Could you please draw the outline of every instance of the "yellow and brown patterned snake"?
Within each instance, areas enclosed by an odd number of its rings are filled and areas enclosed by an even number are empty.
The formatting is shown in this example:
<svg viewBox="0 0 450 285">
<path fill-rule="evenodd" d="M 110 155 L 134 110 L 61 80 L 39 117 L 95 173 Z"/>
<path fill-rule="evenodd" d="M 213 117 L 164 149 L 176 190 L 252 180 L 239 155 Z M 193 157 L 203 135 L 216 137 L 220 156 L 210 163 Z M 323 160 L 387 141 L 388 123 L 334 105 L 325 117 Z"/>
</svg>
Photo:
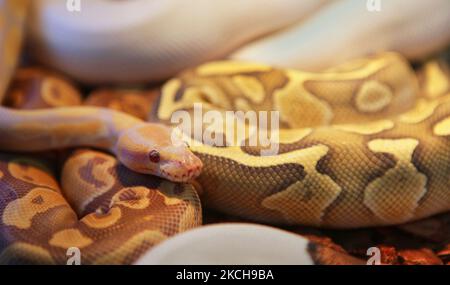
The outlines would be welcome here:
<svg viewBox="0 0 450 285">
<path fill-rule="evenodd" d="M 415 74 L 406 61 L 395 53 L 386 53 L 353 62 L 319 73 L 310 73 L 293 70 L 280 70 L 266 65 L 225 61 L 204 64 L 169 81 L 162 87 L 161 96 L 151 116 L 152 120 L 170 123 L 171 114 L 178 110 L 192 110 L 193 104 L 201 102 L 206 110 L 276 110 L 280 112 L 281 123 L 279 153 L 272 156 L 260 156 L 259 148 L 246 145 L 221 147 L 193 144 L 190 149 L 203 161 L 205 167 L 198 180 L 203 192 L 202 201 L 208 206 L 226 213 L 268 223 L 298 224 L 337 228 L 351 228 L 398 224 L 450 210 L 450 196 L 448 190 L 449 165 L 450 105 L 448 90 L 448 76 L 438 66 L 430 67 L 433 81 L 426 83 L 428 93 L 420 92 Z"/>
<path fill-rule="evenodd" d="M 267 223 L 300 224 L 339 228 L 352 228 L 403 223 L 450 210 L 450 196 L 447 189 L 449 173 L 450 100 L 448 75 L 434 61 L 425 67 L 426 78 L 420 90 L 415 74 L 408 63 L 397 54 L 388 53 L 352 62 L 320 73 L 277 69 L 266 65 L 226 61 L 207 63 L 184 73 L 165 84 L 150 116 L 151 120 L 168 124 L 173 113 L 179 110 L 190 110 L 195 102 L 214 110 L 277 110 L 281 113 L 280 154 L 268 157 L 257 156 L 259 148 L 242 146 L 223 147 L 172 145 L 168 128 L 159 124 L 147 123 L 124 113 L 96 107 L 67 107 L 81 103 L 76 90 L 52 75 L 37 76 L 27 69 L 15 79 L 24 82 L 29 93 L 24 97 L 13 97 L 9 104 L 24 109 L 61 107 L 53 110 L 14 110 L 0 107 L 0 149 L 9 152 L 0 154 L 0 263 L 66 263 L 68 249 L 75 246 L 83 251 L 83 263 L 130 263 L 153 245 L 179 232 L 201 224 L 200 202 L 192 185 L 176 183 L 135 172 L 151 173 L 174 181 L 186 182 L 200 173 L 202 160 L 205 168 L 197 180 L 205 205 L 222 211 Z M 19 13 L 5 23 L 9 26 L 1 59 L 0 95 L 11 77 L 20 36 L 23 15 Z M 59 176 L 51 154 L 35 155 L 16 153 L 85 146 L 99 148 L 114 153 L 116 157 L 96 150 L 80 149 L 66 156 Z"/>
</svg>

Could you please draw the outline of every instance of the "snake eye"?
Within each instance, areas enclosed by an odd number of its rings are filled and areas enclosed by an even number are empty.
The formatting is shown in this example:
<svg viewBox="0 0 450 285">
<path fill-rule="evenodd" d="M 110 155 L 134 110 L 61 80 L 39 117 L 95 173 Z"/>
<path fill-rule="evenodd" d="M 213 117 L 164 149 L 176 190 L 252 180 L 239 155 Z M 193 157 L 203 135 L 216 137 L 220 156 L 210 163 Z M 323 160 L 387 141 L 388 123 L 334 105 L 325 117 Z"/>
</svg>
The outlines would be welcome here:
<svg viewBox="0 0 450 285">
<path fill-rule="evenodd" d="M 160 162 L 160 155 L 158 151 L 154 150 L 151 150 L 149 154 L 149 158 L 151 162 L 156 163 Z"/>
</svg>

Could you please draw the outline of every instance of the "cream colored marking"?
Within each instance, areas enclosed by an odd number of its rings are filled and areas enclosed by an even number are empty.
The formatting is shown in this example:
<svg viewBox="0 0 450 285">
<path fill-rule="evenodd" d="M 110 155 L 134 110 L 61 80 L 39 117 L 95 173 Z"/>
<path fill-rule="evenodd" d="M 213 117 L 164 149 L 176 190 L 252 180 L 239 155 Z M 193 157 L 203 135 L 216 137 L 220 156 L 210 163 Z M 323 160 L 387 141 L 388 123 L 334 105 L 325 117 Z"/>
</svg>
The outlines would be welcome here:
<svg viewBox="0 0 450 285">
<path fill-rule="evenodd" d="M 183 91 L 183 95 L 181 99 L 175 102 L 175 97 L 182 84 L 180 80 L 176 79 L 172 79 L 163 86 L 160 99 L 160 104 L 157 115 L 160 120 L 169 120 L 175 111 L 179 110 L 192 108 L 195 103 L 201 103 L 204 110 L 214 110 L 219 108 L 223 108 L 226 110 L 230 110 L 231 106 L 229 101 L 224 93 L 216 87 L 207 85 L 195 86 L 188 87 Z"/>
<path fill-rule="evenodd" d="M 333 181 L 328 175 L 321 174 L 316 171 L 317 162 L 328 153 L 328 147 L 321 145 L 302 150 L 306 153 L 302 160 L 296 161 L 305 167 L 305 171 L 307 174 L 304 179 L 296 182 L 282 191 L 265 198 L 262 202 L 262 206 L 266 208 L 278 211 L 283 215 L 287 222 L 303 223 L 310 225 L 320 225 L 326 208 L 338 197 L 342 190 L 340 186 Z"/>
<path fill-rule="evenodd" d="M 23 242 L 15 242 L 3 250 L 0 254 L 0 264 L 9 264 L 10 261 L 24 260 L 28 260 L 34 264 L 55 264 L 55 262 L 51 255 L 47 250 L 42 247 Z"/>
<path fill-rule="evenodd" d="M 439 104 L 438 100 L 432 101 L 428 101 L 423 99 L 419 99 L 417 102 L 415 107 L 409 111 L 403 114 L 398 117 L 399 121 L 402 122 L 412 124 L 420 123 L 431 116 L 436 108 Z"/>
<path fill-rule="evenodd" d="M 394 127 L 394 123 L 392 121 L 388 120 L 378 120 L 380 121 L 376 121 L 362 124 L 351 124 L 333 125 L 332 128 L 335 129 L 343 131 L 348 132 L 364 135 L 368 135 L 380 133 L 380 132 L 391 129 Z"/>
<path fill-rule="evenodd" d="M 121 209 L 117 207 L 114 207 L 110 209 L 108 214 L 100 216 L 96 213 L 92 213 L 84 217 L 81 221 L 82 222 L 88 226 L 92 228 L 100 229 L 101 228 L 106 228 L 111 226 L 115 224 L 120 219 L 122 215 L 121 213 Z"/>
<path fill-rule="evenodd" d="M 146 230 L 142 231 L 129 239 L 116 249 L 111 252 L 104 255 L 95 260 L 94 264 L 112 264 L 110 263 L 119 264 L 123 264 L 128 263 L 133 261 L 131 260 L 127 260 L 134 251 L 139 247 L 143 245 L 154 245 L 168 238 L 162 232 L 155 230 Z"/>
<path fill-rule="evenodd" d="M 424 68 L 426 81 L 425 84 L 425 93 L 430 97 L 436 97 L 443 94 L 445 92 L 450 88 L 450 84 L 446 74 L 441 70 L 437 61 L 431 61 L 426 64 Z"/>
<path fill-rule="evenodd" d="M 8 172 L 15 178 L 22 181 L 39 186 L 46 187 L 57 190 L 59 187 L 54 177 L 50 173 L 50 172 L 45 166 L 40 164 L 36 161 L 23 158 L 18 158 L 13 160 L 8 163 Z"/>
<path fill-rule="evenodd" d="M 393 95 L 391 91 L 388 86 L 379 82 L 374 80 L 369 80 L 371 81 L 364 82 L 356 94 L 355 101 L 357 109 L 362 112 L 368 112 L 368 113 L 380 111 L 389 105 L 393 98 Z"/>
<path fill-rule="evenodd" d="M 374 152 L 388 153 L 394 155 L 397 160 L 396 166 L 386 171 L 383 176 L 377 178 L 368 184 L 364 192 L 364 204 L 380 219 L 387 224 L 396 224 L 405 222 L 413 218 L 419 202 L 427 190 L 426 185 L 427 178 L 415 168 L 411 161 L 413 153 L 420 141 L 410 138 L 405 139 L 378 139 L 370 141 L 368 144 L 369 149 Z"/>
<path fill-rule="evenodd" d="M 65 249 L 72 247 L 77 247 L 81 249 L 93 243 L 93 240 L 88 237 L 84 236 L 78 229 L 65 229 L 55 233 L 49 241 L 49 244 L 53 246 L 58 247 Z"/>
<path fill-rule="evenodd" d="M 168 120 L 171 116 L 174 111 L 178 109 L 178 105 L 176 108 L 176 103 L 173 103 L 174 101 L 175 96 L 177 92 L 181 86 L 181 81 L 177 79 L 172 79 L 169 81 L 162 87 L 161 92 L 160 101 L 161 99 L 160 106 L 158 109 L 158 118 L 162 119 L 163 120 Z"/>
<path fill-rule="evenodd" d="M 66 201 L 58 192 L 45 188 L 35 188 L 23 197 L 10 202 L 5 208 L 2 219 L 4 224 L 8 226 L 13 226 L 22 229 L 30 228 L 33 219 L 37 214 L 46 212 L 50 209 L 60 206 L 67 205 Z M 36 203 L 36 199 L 38 199 L 38 203 Z"/>
<path fill-rule="evenodd" d="M 255 103 L 262 103 L 265 97 L 265 91 L 263 85 L 254 77 L 249 76 L 237 75 L 238 76 L 233 76 L 232 79 L 233 83 L 242 91 L 243 95 L 251 101 Z"/>
<path fill-rule="evenodd" d="M 304 128 L 302 129 L 280 129 L 279 132 L 279 142 L 281 143 L 288 144 L 300 141 L 301 140 L 312 133 L 312 129 L 310 128 Z"/>
<path fill-rule="evenodd" d="M 299 128 L 312 126 L 325 125 L 329 124 L 334 116 L 331 108 L 325 100 L 321 100 L 311 94 L 303 88 L 302 81 L 295 72 L 285 72 L 289 80 L 288 82 L 284 87 L 273 92 L 274 104 L 275 110 L 280 111 L 280 119 L 291 127 L 294 128 Z"/>
<path fill-rule="evenodd" d="M 138 210 L 147 208 L 150 204 L 150 199 L 149 201 L 148 195 L 150 191 L 146 187 L 140 186 L 130 187 L 124 188 L 117 192 L 112 198 L 110 204 L 110 208 L 117 205 L 121 205 L 131 209 L 136 209 Z M 127 195 L 127 193 L 134 195 L 131 199 L 127 200 L 122 200 L 122 195 Z"/>
<path fill-rule="evenodd" d="M 224 75 L 222 76 L 230 75 L 238 73 L 253 72 L 260 72 L 269 71 L 273 68 L 271 66 L 262 64 L 248 62 L 228 61 L 218 61 L 204 64 L 200 66 L 196 69 L 197 74 L 201 76 L 205 76 Z"/>
<path fill-rule="evenodd" d="M 191 145 L 191 150 L 197 153 L 206 154 L 232 160 L 244 165 L 251 167 L 270 167 L 290 163 L 294 163 L 302 165 L 306 162 L 307 163 L 317 155 L 317 153 L 328 149 L 329 148 L 323 145 L 319 145 L 284 153 L 272 156 L 258 156 L 250 155 L 242 151 L 240 147 L 233 146 L 229 147 L 223 147 L 219 148 L 205 145 L 200 146 L 196 145 Z"/>
<path fill-rule="evenodd" d="M 286 69 L 287 73 L 292 73 L 296 79 L 300 79 L 302 82 L 309 79 L 313 80 L 317 80 L 317 76 L 322 81 L 328 81 L 326 80 L 334 81 L 338 78 L 343 81 L 350 80 L 361 79 L 365 79 L 378 71 L 387 67 L 387 66 L 399 64 L 405 66 L 405 61 L 394 52 L 385 52 L 379 56 L 368 61 L 364 68 L 355 69 L 351 68 L 347 69 L 340 67 L 342 68 L 335 69 L 338 71 L 324 72 L 319 74 L 289 69 Z"/>
<path fill-rule="evenodd" d="M 446 118 L 434 125 L 433 132 L 436 135 L 441 136 L 445 136 L 450 135 L 450 116 Z"/>
</svg>

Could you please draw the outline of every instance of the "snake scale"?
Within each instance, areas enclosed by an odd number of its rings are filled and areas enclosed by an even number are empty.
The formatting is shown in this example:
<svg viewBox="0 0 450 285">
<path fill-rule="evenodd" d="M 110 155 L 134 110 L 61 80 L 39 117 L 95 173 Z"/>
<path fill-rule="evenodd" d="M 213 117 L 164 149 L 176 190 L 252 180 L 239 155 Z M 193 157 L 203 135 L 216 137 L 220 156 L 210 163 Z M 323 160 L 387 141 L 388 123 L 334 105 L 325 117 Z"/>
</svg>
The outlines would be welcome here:
<svg viewBox="0 0 450 285">
<path fill-rule="evenodd" d="M 0 215 L 0 263 L 66 263 L 68 249 L 75 247 L 81 250 L 83 264 L 112 263 L 131 263 L 155 244 L 177 233 L 201 224 L 201 207 L 194 185 L 205 205 L 223 212 L 266 223 L 309 225 L 336 228 L 353 228 L 404 223 L 450 210 L 450 196 L 447 189 L 449 171 L 450 102 L 448 70 L 434 61 L 426 65 L 418 79 L 407 62 L 398 54 L 386 53 L 344 64 L 318 73 L 274 68 L 268 65 L 228 61 L 207 63 L 185 72 L 164 84 L 149 116 L 149 120 L 169 125 L 173 112 L 191 109 L 196 102 L 211 110 L 276 110 L 280 112 L 281 124 L 279 154 L 268 157 L 258 156 L 259 148 L 246 146 L 217 147 L 206 145 L 173 145 L 169 140 L 169 129 L 159 124 L 149 123 L 124 113 L 105 108 L 80 106 L 82 100 L 76 88 L 54 74 L 23 70 L 17 73 L 5 104 L 26 111 L 0 107 Z M 1 58 L 0 95 L 12 76 L 24 14 L 18 13 L 9 21 Z M 80 149 L 59 153 L 42 151 L 75 147 Z M 12 11 L 20 11 L 21 1 L 9 2 L 18 4 Z M 199 175 L 194 184 L 184 183 Z M 39 151 L 39 155 L 24 152 Z M 148 172 L 162 177 L 148 176 Z"/>
</svg>

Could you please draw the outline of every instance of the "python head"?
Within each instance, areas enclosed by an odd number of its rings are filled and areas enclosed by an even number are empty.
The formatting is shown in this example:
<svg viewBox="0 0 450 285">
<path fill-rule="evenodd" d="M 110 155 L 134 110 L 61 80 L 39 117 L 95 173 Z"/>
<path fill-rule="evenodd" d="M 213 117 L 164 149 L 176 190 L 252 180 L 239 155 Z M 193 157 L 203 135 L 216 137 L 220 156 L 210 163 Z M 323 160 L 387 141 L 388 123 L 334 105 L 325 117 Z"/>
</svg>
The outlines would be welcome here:
<svg viewBox="0 0 450 285">
<path fill-rule="evenodd" d="M 186 144 L 182 141 L 172 136 L 172 129 L 160 124 L 147 123 L 143 123 L 122 132 L 119 136 L 114 151 L 118 158 L 125 166 L 134 171 L 141 173 L 154 175 L 176 182 L 186 182 L 198 176 L 201 172 L 203 165 L 200 159 L 192 153 Z"/>
</svg>

